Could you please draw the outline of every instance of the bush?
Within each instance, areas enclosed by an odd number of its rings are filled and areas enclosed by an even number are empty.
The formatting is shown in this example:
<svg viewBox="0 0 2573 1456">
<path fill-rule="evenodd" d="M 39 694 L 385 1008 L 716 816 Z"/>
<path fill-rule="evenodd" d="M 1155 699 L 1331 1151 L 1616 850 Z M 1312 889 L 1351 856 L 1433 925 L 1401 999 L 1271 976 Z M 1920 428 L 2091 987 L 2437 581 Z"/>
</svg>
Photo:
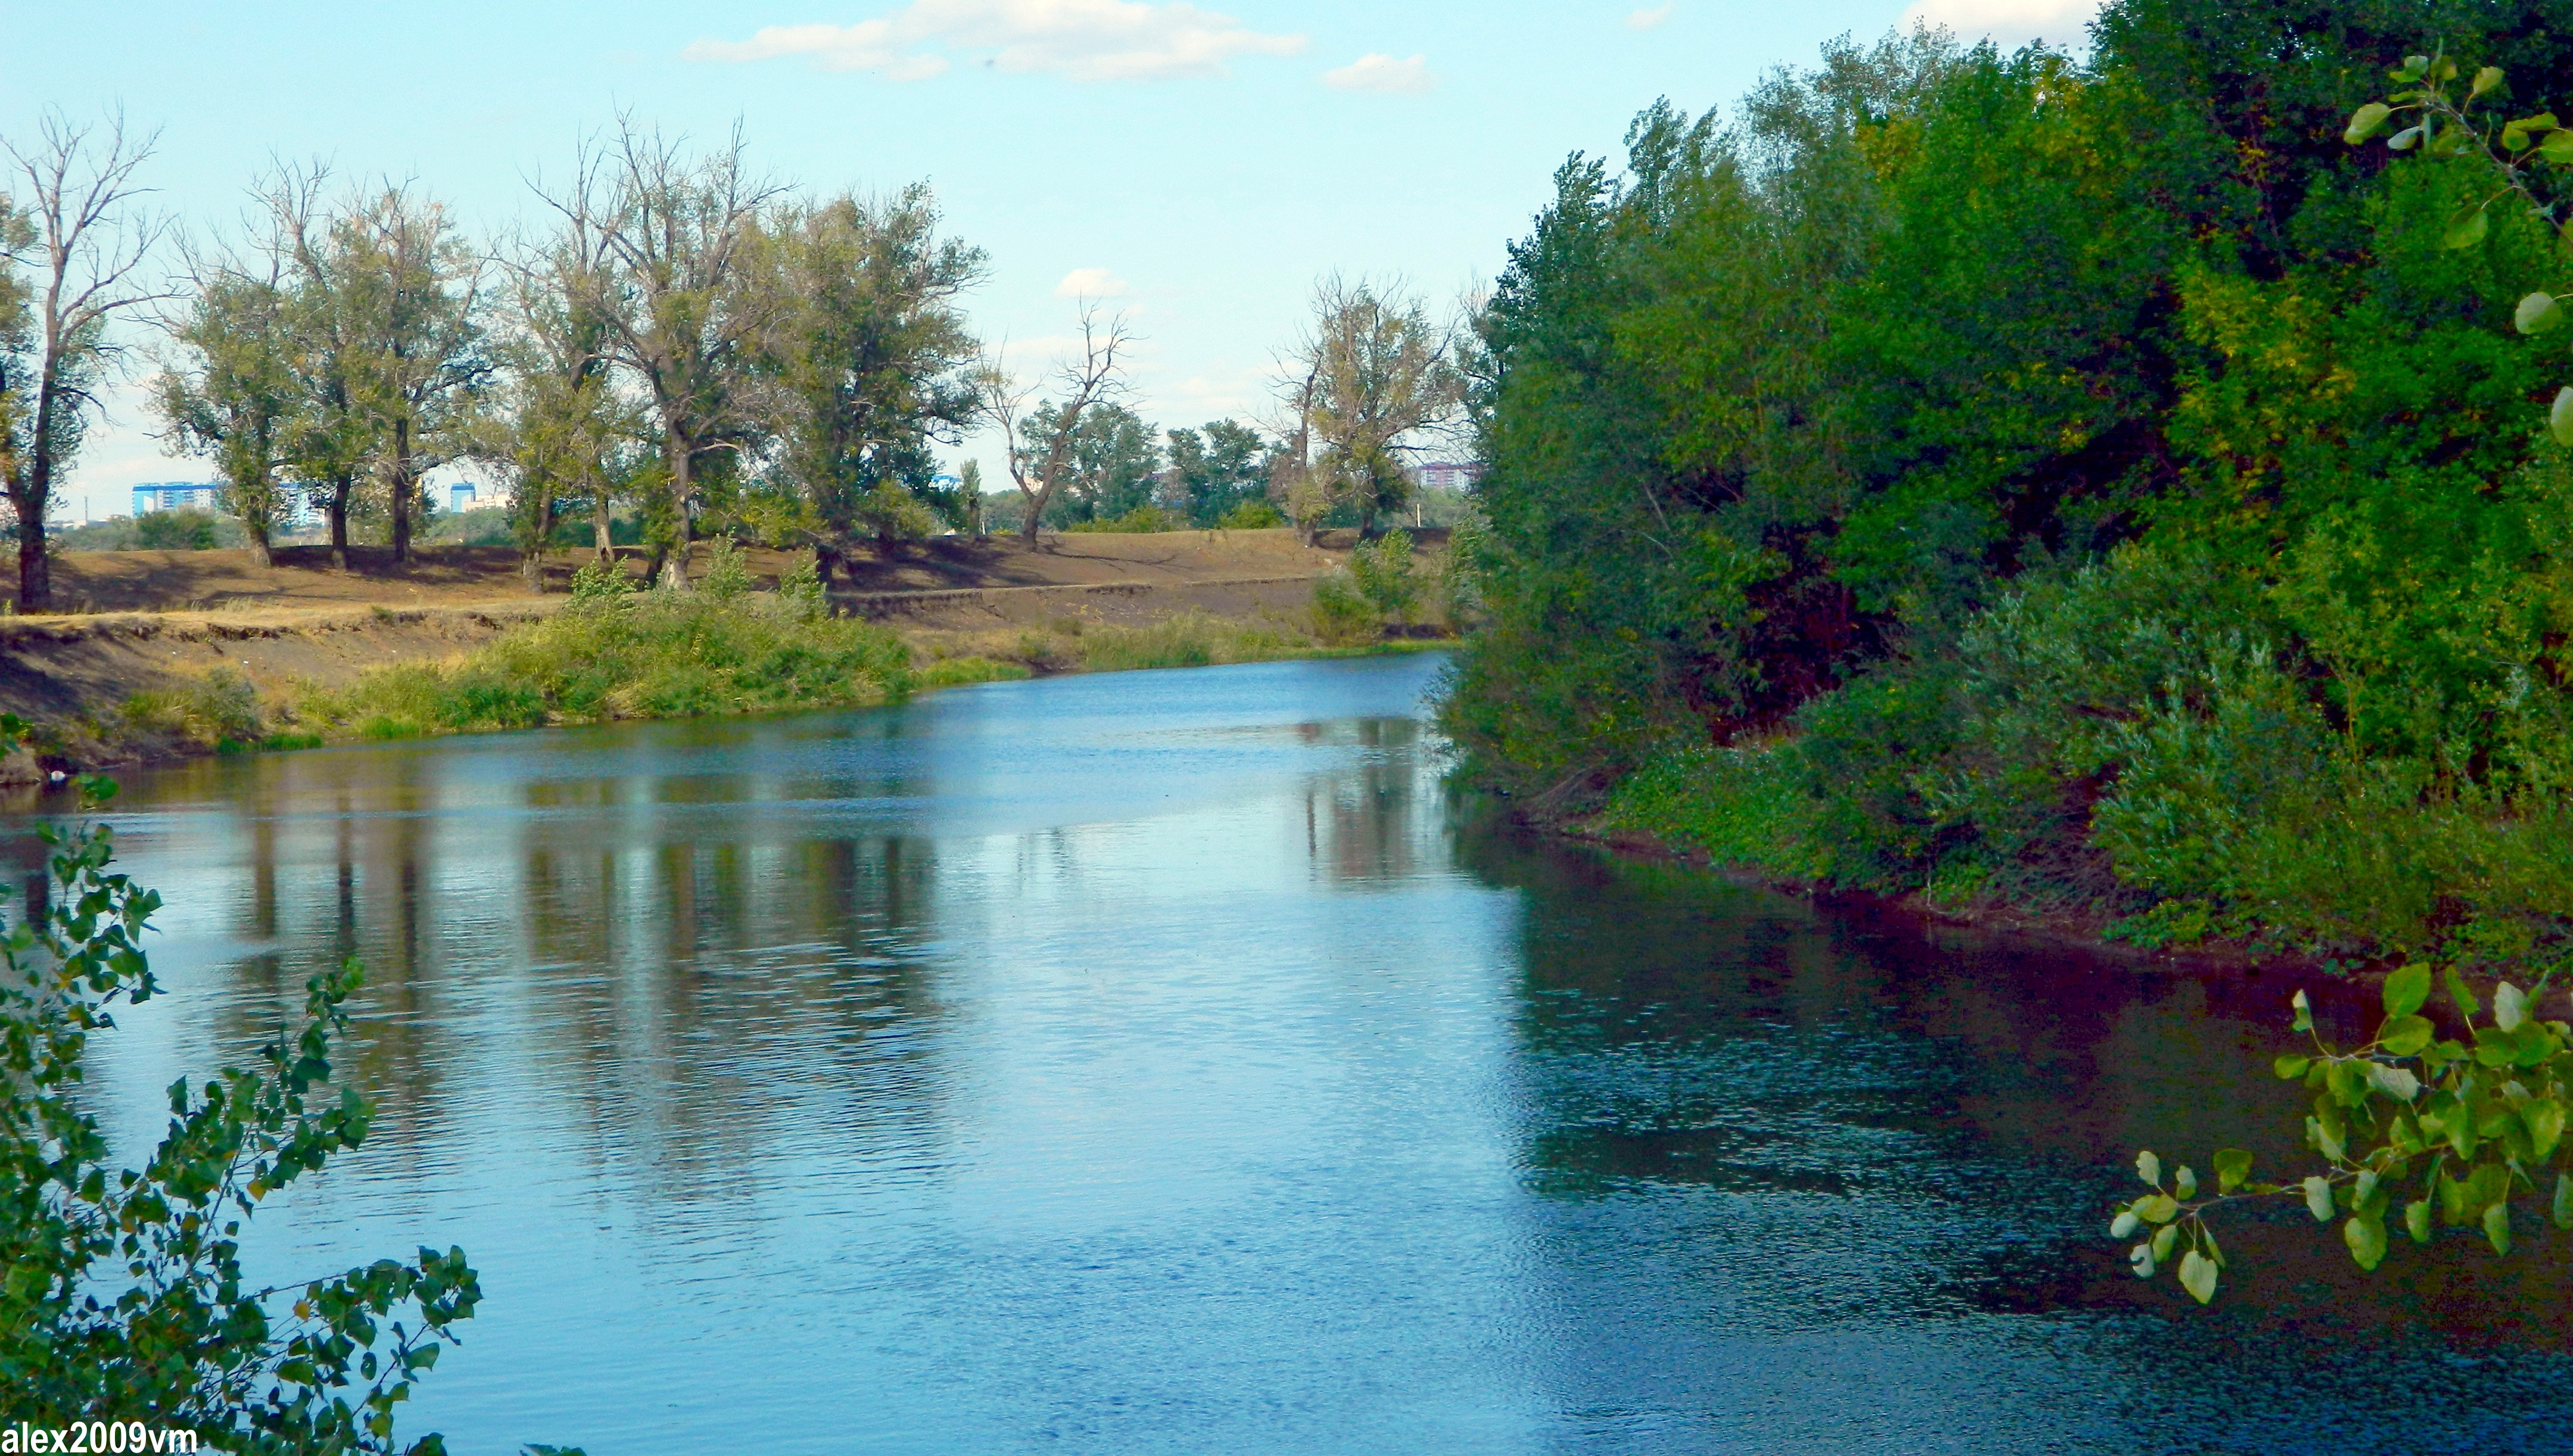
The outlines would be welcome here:
<svg viewBox="0 0 2573 1456">
<path fill-rule="evenodd" d="M 1282 527 L 1287 524 L 1286 516 L 1267 500 L 1252 499 L 1239 502 L 1218 519 L 1217 526 L 1222 529 L 1265 529 Z"/>
<path fill-rule="evenodd" d="M 1327 647 L 1351 647 L 1382 639 L 1383 632 L 1383 611 L 1359 586 L 1349 572 L 1336 571 L 1315 579 L 1310 610 L 1313 635 Z"/>
<path fill-rule="evenodd" d="M 1188 529 L 1189 523 L 1184 516 L 1154 504 L 1144 504 L 1113 518 L 1096 518 L 1074 522 L 1064 528 L 1071 532 L 1104 533 L 1154 533 Z"/>
<path fill-rule="evenodd" d="M 576 576 L 574 600 L 553 618 L 517 628 L 452 664 L 405 664 L 373 672 L 347 688 L 313 694 L 301 707 L 305 717 L 371 737 L 395 737 L 429 731 L 490 731 L 566 722 L 869 705 L 902 698 L 914 688 L 908 646 L 886 628 L 817 614 L 809 597 L 700 591 L 682 595 L 624 590 L 617 575 L 601 574 L 584 583 Z"/>
<path fill-rule="evenodd" d="M 267 733 L 257 692 L 252 683 L 230 668 L 216 668 L 196 683 L 172 689 L 139 692 L 130 696 L 120 711 L 128 731 L 169 736 L 203 749 L 221 749 L 228 745 L 249 745 L 259 743 Z"/>
<path fill-rule="evenodd" d="M 133 539 L 139 549 L 213 550 L 218 545 L 218 519 L 210 513 L 192 509 L 147 512 L 135 519 Z"/>
<path fill-rule="evenodd" d="M 83 1079 L 91 1036 L 114 1028 L 113 1009 L 158 995 L 142 941 L 160 897 L 110 870 L 113 843 L 104 827 L 65 832 L 46 827 L 51 893 L 0 930 L 0 1240 L 9 1276 L 0 1285 L 0 1368 L 8 1371 L 9 1420 L 59 1428 L 104 1419 L 193 1432 L 212 1449 L 265 1453 L 394 1453 L 394 1413 L 481 1299 L 476 1277 L 460 1248 L 378 1262 L 280 1290 L 245 1290 L 239 1238 L 261 1199 L 363 1142 L 376 1107 L 350 1086 L 331 1093 L 332 1057 L 348 1026 L 344 1005 L 363 982 L 355 962 L 309 982 L 304 1026 L 268 1040 L 251 1069 L 227 1068 L 195 1088 L 184 1077 L 170 1089 L 170 1128 L 142 1169 L 115 1169 Z M 114 785 L 84 781 L 84 806 L 100 803 Z M 443 1451 L 433 1433 L 407 1448 L 424 1456 Z M 6 719 L 0 728 L 13 741 L 24 726 Z"/>
<path fill-rule="evenodd" d="M 1424 584 L 1412 561 L 1412 543 L 1407 533 L 1396 529 L 1371 542 L 1360 543 L 1351 553 L 1348 569 L 1352 586 L 1386 619 L 1407 624 L 1421 597 Z"/>
<path fill-rule="evenodd" d="M 1092 627 L 1079 638 L 1079 662 L 1085 669 L 1100 671 L 1200 666 L 1297 656 L 1309 650 L 1305 643 L 1286 634 L 1225 621 L 1202 612 L 1182 612 L 1142 627 Z"/>
</svg>

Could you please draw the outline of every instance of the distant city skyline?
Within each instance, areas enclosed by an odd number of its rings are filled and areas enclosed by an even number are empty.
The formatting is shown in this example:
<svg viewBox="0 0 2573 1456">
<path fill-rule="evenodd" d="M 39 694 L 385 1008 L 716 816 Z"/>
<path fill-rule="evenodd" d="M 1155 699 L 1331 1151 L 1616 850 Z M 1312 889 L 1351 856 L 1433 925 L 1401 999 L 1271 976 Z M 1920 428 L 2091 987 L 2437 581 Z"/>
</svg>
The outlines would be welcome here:
<svg viewBox="0 0 2573 1456">
<path fill-rule="evenodd" d="M 579 141 L 620 113 L 705 142 L 739 122 L 760 167 L 817 191 L 932 184 L 952 233 L 990 251 L 993 276 L 967 302 L 975 326 L 1030 374 L 1052 363 L 1084 297 L 1129 313 L 1140 334 L 1132 403 L 1164 427 L 1267 415 L 1274 355 L 1295 335 L 1312 282 L 1324 272 L 1403 278 L 1441 309 L 1497 276 L 1571 151 L 1618 156 L 1626 123 L 1654 99 L 1726 111 L 1770 69 L 1814 64 L 1823 43 L 1846 32 L 1864 40 L 1924 17 L 2012 44 L 2036 34 L 2077 43 L 2094 5 L 2033 0 L 1822 0 L 1802 8 L 1734 3 L 1380 6 L 1243 3 L 1213 9 L 1109 0 L 858 0 L 835 8 L 794 0 L 710 4 L 639 0 L 605 21 L 586 8 L 463 0 L 424 30 L 403 14 L 294 0 L 221 13 L 163 2 L 118 6 L 117 45 L 99 45 L 96 12 L 57 8 L 13 20 L 13 86 L 0 107 L 0 136 L 26 138 L 49 105 L 82 122 L 120 104 L 133 127 L 162 133 L 144 179 L 201 242 L 241 216 L 252 179 L 275 160 L 329 159 L 342 179 L 411 178 L 457 207 L 482 237 L 538 222 L 528 184 L 565 175 Z M 65 483 L 64 519 L 105 515 L 139 483 L 199 472 L 152 439 L 139 388 L 126 386 Z M 943 458 L 1006 479 L 996 441 L 985 435 Z"/>
</svg>

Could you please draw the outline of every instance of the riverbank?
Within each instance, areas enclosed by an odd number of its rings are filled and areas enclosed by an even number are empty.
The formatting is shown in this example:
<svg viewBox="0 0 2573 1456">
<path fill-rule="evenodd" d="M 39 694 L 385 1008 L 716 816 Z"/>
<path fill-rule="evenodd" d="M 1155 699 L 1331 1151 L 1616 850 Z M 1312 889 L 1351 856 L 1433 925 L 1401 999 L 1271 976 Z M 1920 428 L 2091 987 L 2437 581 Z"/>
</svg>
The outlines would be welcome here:
<svg viewBox="0 0 2573 1456">
<path fill-rule="evenodd" d="M 1374 644 L 1326 643 L 1311 614 L 1314 583 L 1346 556 L 1329 542 L 1308 548 L 1285 532 L 1189 533 L 1161 537 L 1073 538 L 1060 549 L 1030 549 L 1020 542 L 936 542 L 857 576 L 888 589 L 821 593 L 784 552 L 735 552 L 722 586 L 677 598 L 617 591 L 579 611 L 565 595 L 404 606 L 384 603 L 0 618 L 0 707 L 38 724 L 39 760 L 12 768 L 19 778 L 222 752 L 627 718 L 805 710 L 891 701 L 928 688 L 1009 677 L 1338 655 L 1425 645 L 1422 629 L 1396 629 Z M 315 582 L 295 580 L 287 600 L 312 600 Z"/>
</svg>

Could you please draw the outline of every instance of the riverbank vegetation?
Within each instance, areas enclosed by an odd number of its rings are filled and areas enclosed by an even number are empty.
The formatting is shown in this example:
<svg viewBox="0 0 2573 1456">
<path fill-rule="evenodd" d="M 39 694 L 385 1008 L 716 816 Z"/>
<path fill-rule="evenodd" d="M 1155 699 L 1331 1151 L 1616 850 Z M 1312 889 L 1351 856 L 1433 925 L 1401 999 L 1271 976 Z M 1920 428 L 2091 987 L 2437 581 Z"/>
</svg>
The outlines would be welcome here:
<svg viewBox="0 0 2573 1456">
<path fill-rule="evenodd" d="M 362 1144 L 376 1111 L 372 1100 L 334 1077 L 332 1062 L 348 1030 L 346 1003 L 363 982 L 355 962 L 310 982 L 302 1027 L 276 1033 L 248 1068 L 227 1068 L 200 1083 L 184 1076 L 169 1089 L 170 1129 L 138 1168 L 120 1165 L 90 1101 L 84 1076 L 95 1036 L 116 1029 L 115 1013 L 159 995 L 144 945 L 160 896 L 111 871 L 112 841 L 105 828 L 47 829 L 48 873 L 0 916 L 0 1245 L 9 1273 L 0 1286 L 0 1353 L 14 1422 L 87 1440 L 87 1449 L 161 1450 L 164 1436 L 187 1432 L 211 1449 L 252 1452 L 439 1453 L 434 1433 L 404 1447 L 393 1434 L 396 1412 L 482 1298 L 462 1249 L 431 1250 L 268 1289 L 244 1279 L 241 1234 L 262 1201 Z M 94 780 L 81 785 L 84 811 L 104 803 L 114 785 Z M 26 725 L 0 714 L 0 745 L 15 746 Z"/>
<path fill-rule="evenodd" d="M 1482 526 L 1457 543 L 1486 622 L 1466 646 L 1443 715 L 1473 774 L 1551 817 L 1587 817 L 1778 875 L 1968 906 L 2070 912 L 2150 946 L 2218 938 L 2343 963 L 2418 954 L 2489 969 L 2562 964 L 2573 947 L 2573 459 L 2547 428 L 2572 330 L 2520 337 L 2522 300 L 2564 287 L 2563 170 L 2529 166 L 2514 192 L 2460 132 L 2403 133 L 2402 153 L 2343 136 L 2414 54 L 2499 70 L 2479 110 L 2525 120 L 2492 154 L 2534 158 L 2573 82 L 2551 7 L 2116 0 L 2098 18 L 2090 57 L 1962 46 L 1933 31 L 1829 49 L 1820 69 L 1771 81 L 1726 121 L 1657 104 L 1630 129 L 1625 171 L 1576 155 L 1481 317 L 1474 409 L 1485 458 Z"/>
</svg>

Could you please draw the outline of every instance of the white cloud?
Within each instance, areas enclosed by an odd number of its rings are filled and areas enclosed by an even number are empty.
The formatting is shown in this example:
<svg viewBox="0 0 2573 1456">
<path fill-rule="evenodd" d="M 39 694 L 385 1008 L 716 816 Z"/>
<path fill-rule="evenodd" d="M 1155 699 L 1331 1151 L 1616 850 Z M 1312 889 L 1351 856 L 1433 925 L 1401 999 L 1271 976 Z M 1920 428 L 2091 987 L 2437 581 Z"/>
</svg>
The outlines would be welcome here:
<svg viewBox="0 0 2573 1456">
<path fill-rule="evenodd" d="M 1923 22 L 1948 27 L 1968 42 L 1989 38 L 2007 47 L 2042 38 L 2058 45 L 2080 47 L 2087 44 L 2087 27 L 2100 8 L 2100 0 L 1915 0 L 1904 13 L 1899 24 L 1906 29 Z"/>
<path fill-rule="evenodd" d="M 1324 72 L 1321 78 L 1324 84 L 1334 89 L 1364 91 L 1391 94 L 1418 94 L 1431 91 L 1436 80 L 1426 69 L 1424 56 L 1420 54 L 1401 60 L 1379 53 L 1369 53 L 1349 65 Z"/>
<path fill-rule="evenodd" d="M 1062 299 L 1106 299 L 1124 297 L 1132 292 L 1126 281 L 1115 276 L 1109 269 L 1093 267 L 1073 270 L 1060 281 L 1054 291 L 1055 297 Z"/>
<path fill-rule="evenodd" d="M 734 64 L 803 55 L 824 71 L 875 71 L 891 81 L 920 80 L 943 73 L 955 54 L 1012 72 L 1047 72 L 1091 82 L 1224 75 L 1227 61 L 1244 55 L 1294 55 L 1304 50 L 1304 35 L 1256 32 L 1233 18 L 1185 3 L 1151 4 L 1119 0 L 915 0 L 900 10 L 845 26 L 820 24 L 762 27 L 746 41 L 698 40 L 682 51 L 685 60 Z"/>
<path fill-rule="evenodd" d="M 1673 3 L 1665 3 L 1657 7 L 1636 9 L 1627 16 L 1624 23 L 1627 29 L 1635 31 L 1645 31 L 1658 27 L 1669 19 L 1674 7 Z"/>
</svg>

